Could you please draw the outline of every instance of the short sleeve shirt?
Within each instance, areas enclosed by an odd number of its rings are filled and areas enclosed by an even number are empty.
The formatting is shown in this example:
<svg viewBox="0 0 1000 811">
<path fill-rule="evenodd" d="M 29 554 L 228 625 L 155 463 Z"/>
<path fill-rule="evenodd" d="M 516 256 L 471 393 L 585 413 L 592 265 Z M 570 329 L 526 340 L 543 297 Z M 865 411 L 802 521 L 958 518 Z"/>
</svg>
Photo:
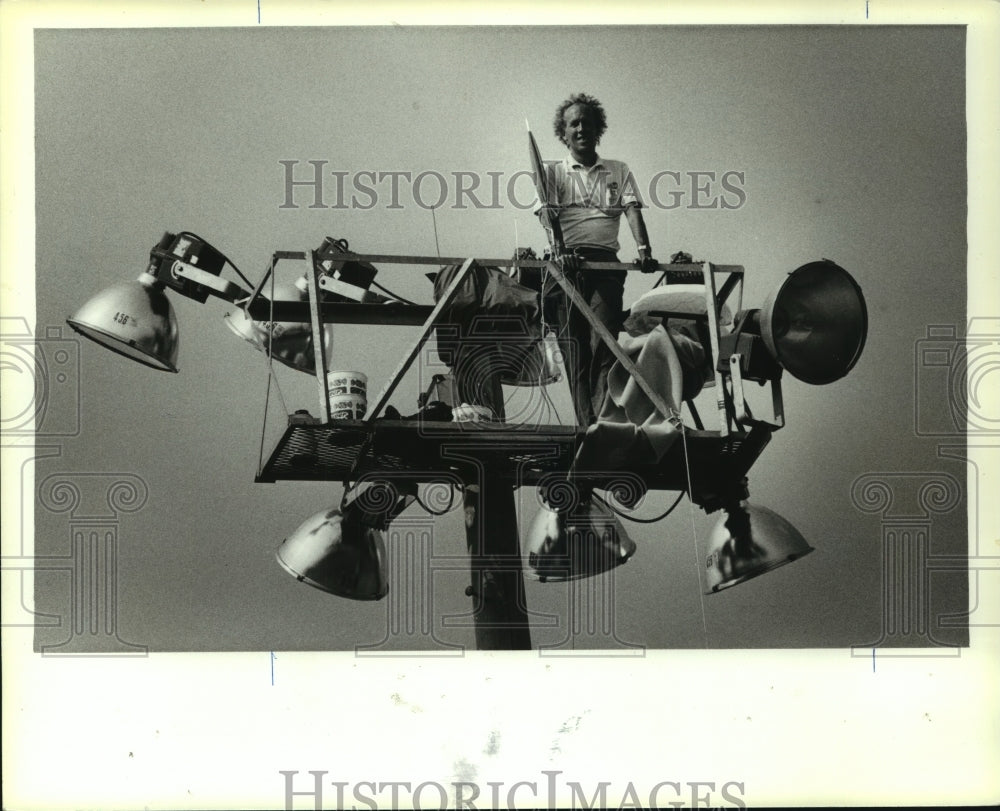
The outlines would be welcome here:
<svg viewBox="0 0 1000 811">
<path fill-rule="evenodd" d="M 642 206 L 634 180 L 627 165 L 623 162 L 599 157 L 592 167 L 585 167 L 568 154 L 562 161 L 547 166 L 551 203 L 559 207 L 559 219 L 565 245 L 569 247 L 588 247 L 617 252 L 619 247 L 618 237 L 621 213 L 630 205 Z M 536 203 L 536 211 L 541 204 Z"/>
</svg>

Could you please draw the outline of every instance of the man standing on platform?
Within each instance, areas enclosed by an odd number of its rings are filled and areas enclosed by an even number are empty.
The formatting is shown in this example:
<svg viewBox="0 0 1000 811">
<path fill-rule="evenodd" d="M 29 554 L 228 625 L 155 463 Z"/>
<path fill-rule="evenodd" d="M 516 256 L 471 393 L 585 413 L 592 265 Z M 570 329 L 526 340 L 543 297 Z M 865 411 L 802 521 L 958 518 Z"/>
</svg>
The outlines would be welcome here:
<svg viewBox="0 0 1000 811">
<path fill-rule="evenodd" d="M 553 222 L 559 223 L 565 248 L 563 268 L 567 277 L 614 337 L 621 330 L 625 270 L 602 271 L 580 270 L 580 262 L 618 262 L 620 217 L 624 213 L 638 249 L 638 265 L 645 273 L 656 270 L 635 184 L 626 163 L 601 157 L 595 151 L 607 127 L 604 108 L 595 97 L 577 93 L 558 106 L 553 123 L 556 137 L 570 150 L 568 156 L 548 168 L 548 200 L 536 203 L 536 213 L 551 232 Z M 605 396 L 607 375 L 616 358 L 554 279 L 549 276 L 542 285 L 546 319 L 556 322 L 578 423 L 584 427 L 596 421 Z"/>
</svg>

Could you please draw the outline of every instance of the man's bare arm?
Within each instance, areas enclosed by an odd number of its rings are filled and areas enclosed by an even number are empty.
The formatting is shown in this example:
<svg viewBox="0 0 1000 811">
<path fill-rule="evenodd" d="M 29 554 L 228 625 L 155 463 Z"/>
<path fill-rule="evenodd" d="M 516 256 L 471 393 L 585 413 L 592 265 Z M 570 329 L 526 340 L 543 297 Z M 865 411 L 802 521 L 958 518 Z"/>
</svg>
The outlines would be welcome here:
<svg viewBox="0 0 1000 811">
<path fill-rule="evenodd" d="M 639 265 L 643 272 L 654 272 L 659 264 L 653 259 L 647 231 L 640 207 L 636 205 L 627 205 L 624 212 L 638 249 Z"/>
</svg>

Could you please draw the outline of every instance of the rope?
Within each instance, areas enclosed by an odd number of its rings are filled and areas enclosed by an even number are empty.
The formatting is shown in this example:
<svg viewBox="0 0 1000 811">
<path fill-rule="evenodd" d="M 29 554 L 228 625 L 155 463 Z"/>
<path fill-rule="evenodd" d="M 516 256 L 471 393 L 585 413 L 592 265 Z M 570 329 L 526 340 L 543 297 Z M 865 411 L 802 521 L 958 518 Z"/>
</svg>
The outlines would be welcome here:
<svg viewBox="0 0 1000 811">
<path fill-rule="evenodd" d="M 266 434 L 267 417 L 269 405 L 269 400 L 271 384 L 271 375 L 268 376 L 265 399 L 264 417 L 262 421 L 262 426 L 258 464 L 258 474 L 261 472 L 263 463 L 264 449 Z"/>
<path fill-rule="evenodd" d="M 281 389 L 280 382 L 275 374 L 273 374 L 273 370 L 269 365 L 269 372 L 274 379 L 275 389 L 281 402 L 281 407 L 287 417 L 290 413 Z"/>
<path fill-rule="evenodd" d="M 275 384 L 275 389 L 281 402 L 281 407 L 287 417 L 290 413 L 282 392 L 279 381 L 274 373 L 272 351 L 274 295 L 274 273 L 272 268 L 271 279 L 271 292 L 269 312 L 271 333 L 268 339 L 267 363 L 268 377 L 265 399 L 265 404 L 262 425 L 258 471 L 260 472 L 263 459 L 264 445 L 266 437 L 267 419 L 269 411 L 269 402 L 272 380 Z"/>
<path fill-rule="evenodd" d="M 264 446 L 266 435 L 267 421 L 271 383 L 273 376 L 271 353 L 271 349 L 272 343 L 269 336 L 268 343 L 267 352 L 268 378 L 265 399 L 265 405 L 262 423 L 261 439 L 260 443 L 259 470 L 263 457 Z M 271 276 L 271 296 L 269 308 L 270 325 L 273 327 L 273 309 L 274 271 L 272 267 Z"/>
<path fill-rule="evenodd" d="M 697 534 L 694 515 L 694 503 L 691 499 L 689 503 L 690 507 L 689 513 L 691 518 L 693 546 L 696 562 L 696 573 L 698 577 L 698 591 L 700 603 L 704 637 L 706 650 L 709 646 L 709 640 L 703 590 L 701 586 L 700 568 L 701 564 L 700 555 L 698 551 Z M 692 492 L 692 486 L 689 457 L 685 426 L 679 420 L 684 453 L 685 467 L 689 496 Z"/>
</svg>

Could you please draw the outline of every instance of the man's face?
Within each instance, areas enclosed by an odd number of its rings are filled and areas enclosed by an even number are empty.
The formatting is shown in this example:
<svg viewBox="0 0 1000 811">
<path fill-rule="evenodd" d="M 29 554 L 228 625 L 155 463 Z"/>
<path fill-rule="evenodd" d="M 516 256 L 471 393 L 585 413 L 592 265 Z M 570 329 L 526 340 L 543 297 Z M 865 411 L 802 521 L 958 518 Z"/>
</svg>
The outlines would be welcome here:
<svg viewBox="0 0 1000 811">
<path fill-rule="evenodd" d="M 597 142 L 597 126 L 593 111 L 587 105 L 575 104 L 564 110 L 563 117 L 565 128 L 564 141 L 573 153 L 585 154 L 593 152 L 596 148 Z"/>
</svg>

